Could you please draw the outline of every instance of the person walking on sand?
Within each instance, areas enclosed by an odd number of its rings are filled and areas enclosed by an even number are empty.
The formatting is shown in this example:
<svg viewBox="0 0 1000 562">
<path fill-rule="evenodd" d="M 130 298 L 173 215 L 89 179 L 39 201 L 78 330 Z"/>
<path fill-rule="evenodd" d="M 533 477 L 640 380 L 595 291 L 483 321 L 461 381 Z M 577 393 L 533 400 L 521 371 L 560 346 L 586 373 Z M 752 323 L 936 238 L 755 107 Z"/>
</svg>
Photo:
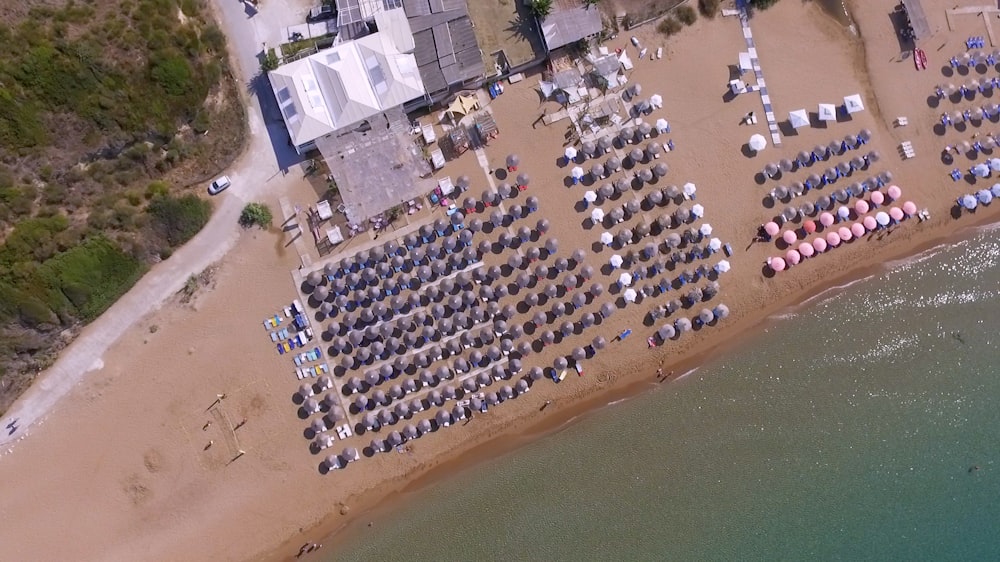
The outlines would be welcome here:
<svg viewBox="0 0 1000 562">
<path fill-rule="evenodd" d="M 203 425 L 203 431 L 207 431 L 208 428 L 211 427 L 212 423 L 212 421 L 210 420 Z"/>
</svg>

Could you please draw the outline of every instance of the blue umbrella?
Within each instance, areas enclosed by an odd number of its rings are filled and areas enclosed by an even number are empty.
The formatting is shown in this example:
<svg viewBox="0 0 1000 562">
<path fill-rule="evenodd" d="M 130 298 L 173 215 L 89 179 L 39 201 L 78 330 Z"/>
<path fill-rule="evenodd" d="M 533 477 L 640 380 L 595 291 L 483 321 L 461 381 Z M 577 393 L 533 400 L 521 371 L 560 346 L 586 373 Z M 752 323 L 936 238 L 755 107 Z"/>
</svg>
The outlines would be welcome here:
<svg viewBox="0 0 1000 562">
<path fill-rule="evenodd" d="M 968 210 L 974 210 L 977 206 L 977 202 L 976 198 L 971 195 L 966 194 L 959 198 L 958 203 L 960 205 L 964 208 Z"/>
<path fill-rule="evenodd" d="M 979 191 L 976 195 L 979 203 L 986 205 L 990 204 L 993 198 L 992 191 L 985 189 Z"/>
</svg>

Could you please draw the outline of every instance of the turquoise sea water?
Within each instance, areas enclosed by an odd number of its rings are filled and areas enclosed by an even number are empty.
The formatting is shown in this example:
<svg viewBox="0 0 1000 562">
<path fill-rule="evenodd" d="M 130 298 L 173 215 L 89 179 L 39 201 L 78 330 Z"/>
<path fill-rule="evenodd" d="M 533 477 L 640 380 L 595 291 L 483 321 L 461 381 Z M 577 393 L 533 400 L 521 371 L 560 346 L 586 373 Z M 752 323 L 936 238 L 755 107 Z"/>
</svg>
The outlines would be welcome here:
<svg viewBox="0 0 1000 562">
<path fill-rule="evenodd" d="M 785 314 L 749 344 L 676 382 L 577 420 L 562 431 L 422 490 L 330 557 L 340 560 L 1000 560 L 1000 247 L 996 231 L 983 231 L 962 243 L 889 268 L 886 272 L 817 298 L 801 310 Z"/>
</svg>

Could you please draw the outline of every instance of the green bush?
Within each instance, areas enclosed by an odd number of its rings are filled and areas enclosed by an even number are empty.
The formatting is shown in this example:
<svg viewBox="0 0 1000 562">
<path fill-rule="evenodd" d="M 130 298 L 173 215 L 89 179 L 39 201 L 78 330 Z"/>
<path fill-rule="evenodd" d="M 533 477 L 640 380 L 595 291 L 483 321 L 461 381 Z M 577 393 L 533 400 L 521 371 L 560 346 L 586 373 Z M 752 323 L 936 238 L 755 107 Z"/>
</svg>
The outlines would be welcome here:
<svg viewBox="0 0 1000 562">
<path fill-rule="evenodd" d="M 665 17 L 657 26 L 657 30 L 661 33 L 667 36 L 673 35 L 679 32 L 683 29 L 683 25 L 672 17 Z"/>
<path fill-rule="evenodd" d="M 247 204 L 242 211 L 239 220 L 239 224 L 244 228 L 249 228 L 257 226 L 263 229 L 269 227 L 273 220 L 273 216 L 269 207 L 265 204 L 252 202 Z"/>
<path fill-rule="evenodd" d="M 182 245 L 195 235 L 208 221 L 211 215 L 211 203 L 194 195 L 186 195 L 179 197 L 167 196 L 155 197 L 150 203 L 147 210 L 151 218 L 154 227 L 172 247 Z"/>
<path fill-rule="evenodd" d="M 158 196 L 166 196 L 169 192 L 169 186 L 166 182 L 157 180 L 149 183 L 145 192 L 145 199 L 150 200 Z"/>
<path fill-rule="evenodd" d="M 697 14 L 694 8 L 684 5 L 686 6 L 681 6 L 676 9 L 676 18 L 682 23 L 686 25 L 692 25 L 697 20 Z"/>
<path fill-rule="evenodd" d="M 168 94 L 172 96 L 182 96 L 187 93 L 193 88 L 192 79 L 192 70 L 187 60 L 180 55 L 171 53 L 159 55 L 153 59 L 150 72 L 153 80 Z"/>
<path fill-rule="evenodd" d="M 532 0 L 532 1 L 529 7 L 529 11 L 531 15 L 537 18 L 543 18 L 547 16 L 551 13 L 553 6 L 553 0 Z"/>
<path fill-rule="evenodd" d="M 136 282 L 144 271 L 142 264 L 134 258 L 126 254 L 111 241 L 103 237 L 97 237 L 58 255 L 42 264 L 38 275 L 52 291 L 56 292 L 63 303 L 51 303 L 67 305 L 75 316 L 87 321 L 97 317 L 112 304 Z"/>
<path fill-rule="evenodd" d="M 718 14 L 720 5 L 720 0 L 699 0 L 698 3 L 700 13 L 705 17 L 714 18 Z"/>
</svg>

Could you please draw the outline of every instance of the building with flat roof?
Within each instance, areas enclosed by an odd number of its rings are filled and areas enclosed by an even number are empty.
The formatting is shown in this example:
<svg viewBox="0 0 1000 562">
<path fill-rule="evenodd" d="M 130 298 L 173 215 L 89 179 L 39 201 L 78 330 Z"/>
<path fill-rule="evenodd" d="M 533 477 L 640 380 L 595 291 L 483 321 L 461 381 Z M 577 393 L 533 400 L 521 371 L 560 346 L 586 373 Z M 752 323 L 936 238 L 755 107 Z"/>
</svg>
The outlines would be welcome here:
<svg viewBox="0 0 1000 562">
<path fill-rule="evenodd" d="M 270 83 L 293 144 L 300 153 L 314 148 L 316 139 L 362 124 L 366 119 L 424 96 L 426 92 L 414 53 L 413 37 L 402 9 L 397 8 L 374 14 L 378 32 L 338 43 L 330 48 L 279 67 L 269 73 Z"/>
<path fill-rule="evenodd" d="M 540 19 L 542 35 L 548 52 L 600 33 L 604 29 L 600 11 L 596 6 L 586 4 L 580 0 L 558 0 L 553 3 L 552 13 Z"/>
<path fill-rule="evenodd" d="M 431 103 L 441 101 L 454 89 L 466 86 L 478 86 L 481 79 L 485 77 L 483 58 L 470 17 L 466 0 L 402 0 L 404 10 L 408 18 L 415 45 L 414 54 Z"/>
</svg>

